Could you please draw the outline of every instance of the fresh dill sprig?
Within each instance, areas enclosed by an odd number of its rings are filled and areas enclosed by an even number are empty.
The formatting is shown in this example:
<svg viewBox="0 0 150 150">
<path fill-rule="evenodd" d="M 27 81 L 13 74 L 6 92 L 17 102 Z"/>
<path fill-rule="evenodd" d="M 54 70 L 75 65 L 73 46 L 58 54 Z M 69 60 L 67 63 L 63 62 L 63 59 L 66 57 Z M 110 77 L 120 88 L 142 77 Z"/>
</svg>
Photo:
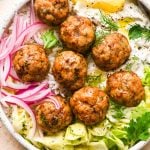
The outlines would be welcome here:
<svg viewBox="0 0 150 150">
<path fill-rule="evenodd" d="M 100 18 L 101 24 L 105 26 L 108 30 L 117 31 L 119 27 L 118 27 L 117 23 L 113 21 L 111 17 L 107 15 L 103 15 L 105 14 L 100 11 Z"/>
<path fill-rule="evenodd" d="M 110 32 L 102 30 L 100 31 L 96 31 L 95 35 L 96 33 L 96 38 L 94 46 L 95 44 L 95 46 L 101 43 L 103 40 L 109 33 Z"/>
<path fill-rule="evenodd" d="M 111 31 L 117 31 L 119 27 L 118 27 L 117 23 L 114 22 L 110 16 L 106 15 L 100 11 L 99 10 L 100 14 L 100 21 L 101 23 L 104 27 L 104 29 L 99 31 L 96 31 L 96 36 L 95 45 L 96 45 L 100 44 L 107 35 L 111 33 Z"/>
<path fill-rule="evenodd" d="M 124 112 L 122 111 L 126 108 L 112 101 L 110 101 L 111 106 L 110 109 L 111 107 L 113 111 L 114 111 L 116 112 L 112 114 L 114 115 L 111 115 L 115 118 L 122 119 L 124 116 Z"/>
<path fill-rule="evenodd" d="M 147 27 L 142 27 L 138 24 L 137 24 L 133 26 L 129 29 L 129 38 L 133 40 L 136 39 L 140 38 L 144 38 L 148 41 L 150 41 L 150 29 L 146 28 Z"/>
</svg>

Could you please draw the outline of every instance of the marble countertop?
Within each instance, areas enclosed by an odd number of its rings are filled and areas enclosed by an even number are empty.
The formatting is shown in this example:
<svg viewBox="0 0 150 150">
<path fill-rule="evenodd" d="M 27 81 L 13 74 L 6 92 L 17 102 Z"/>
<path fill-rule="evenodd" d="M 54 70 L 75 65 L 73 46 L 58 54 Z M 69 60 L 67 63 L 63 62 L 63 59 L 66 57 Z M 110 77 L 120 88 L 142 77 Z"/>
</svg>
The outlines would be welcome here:
<svg viewBox="0 0 150 150">
<path fill-rule="evenodd" d="M 2 150 L 27 150 L 19 144 L 12 136 L 11 134 L 10 136 L 10 134 L 4 126 L 1 121 L 0 119 L 0 150 L 2 147 Z"/>
</svg>

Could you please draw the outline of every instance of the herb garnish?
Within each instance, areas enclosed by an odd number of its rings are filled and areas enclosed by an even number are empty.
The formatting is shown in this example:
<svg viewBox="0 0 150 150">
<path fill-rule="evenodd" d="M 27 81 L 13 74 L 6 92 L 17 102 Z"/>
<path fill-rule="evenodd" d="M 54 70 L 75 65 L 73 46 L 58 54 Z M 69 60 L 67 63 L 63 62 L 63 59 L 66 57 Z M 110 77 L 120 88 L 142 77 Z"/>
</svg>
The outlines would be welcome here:
<svg viewBox="0 0 150 150">
<path fill-rule="evenodd" d="M 86 78 L 86 84 L 89 86 L 98 86 L 102 79 L 101 80 L 101 75 L 88 75 Z"/>
<path fill-rule="evenodd" d="M 133 39 L 144 38 L 149 41 L 150 41 L 150 29 L 146 28 L 147 27 L 142 27 L 138 24 L 137 24 L 133 26 L 129 29 L 129 38 L 135 40 Z"/>
<path fill-rule="evenodd" d="M 100 18 L 101 24 L 105 26 L 107 29 L 108 30 L 117 31 L 119 27 L 118 27 L 117 23 L 116 23 L 112 20 L 110 16 L 106 15 L 103 15 L 105 14 L 100 11 Z"/>
<path fill-rule="evenodd" d="M 41 37 L 42 41 L 43 39 L 44 44 L 44 48 L 48 49 L 53 47 L 57 45 L 59 41 L 54 33 L 53 29 L 52 31 L 50 30 L 46 31 Z"/>
<path fill-rule="evenodd" d="M 128 132 L 127 133 L 128 141 L 130 145 L 133 145 L 139 141 L 142 140 L 146 141 L 146 140 L 150 139 L 150 112 L 148 112 L 144 113 L 141 117 L 139 117 L 136 119 L 132 119 L 129 124 L 129 126 L 124 129 Z"/>
<path fill-rule="evenodd" d="M 112 113 L 112 115 L 114 118 L 121 119 L 124 117 L 124 113 L 123 110 L 124 112 L 124 107 L 112 101 L 110 101 L 111 107 L 110 105 L 110 110 L 115 112 L 116 113 Z"/>
<path fill-rule="evenodd" d="M 102 30 L 96 31 L 96 40 L 95 45 L 96 45 L 102 42 L 105 37 L 106 36 L 112 32 L 110 31 L 117 31 L 119 27 L 118 27 L 117 23 L 114 22 L 110 16 L 106 15 L 100 11 L 100 22 L 104 27 Z"/>
<path fill-rule="evenodd" d="M 110 32 L 106 31 L 100 30 L 102 31 L 97 31 L 96 34 L 95 46 L 101 43 L 102 43 L 102 42 L 106 35 L 107 36 L 109 33 Z"/>
</svg>

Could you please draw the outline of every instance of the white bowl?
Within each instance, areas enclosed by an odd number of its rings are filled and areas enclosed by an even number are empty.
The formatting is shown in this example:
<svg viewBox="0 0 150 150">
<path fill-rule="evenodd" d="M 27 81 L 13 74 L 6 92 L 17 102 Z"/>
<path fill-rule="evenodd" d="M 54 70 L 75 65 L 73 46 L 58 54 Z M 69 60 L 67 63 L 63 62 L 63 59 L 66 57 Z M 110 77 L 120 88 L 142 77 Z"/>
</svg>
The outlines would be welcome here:
<svg viewBox="0 0 150 150">
<path fill-rule="evenodd" d="M 30 0 L 1 0 L 0 3 L 0 38 L 5 28 L 8 24 L 12 18 L 15 12 L 19 10 L 22 6 L 28 2 Z M 15 139 L 20 143 L 26 148 L 29 150 L 40 150 L 37 148 L 26 140 L 19 134 L 15 131 L 10 121 L 6 115 L 3 108 L 1 104 L 0 105 L 0 118 L 5 126 Z M 129 149 L 132 150 L 139 150 L 148 142 L 142 141 L 141 141 L 131 148 Z"/>
</svg>

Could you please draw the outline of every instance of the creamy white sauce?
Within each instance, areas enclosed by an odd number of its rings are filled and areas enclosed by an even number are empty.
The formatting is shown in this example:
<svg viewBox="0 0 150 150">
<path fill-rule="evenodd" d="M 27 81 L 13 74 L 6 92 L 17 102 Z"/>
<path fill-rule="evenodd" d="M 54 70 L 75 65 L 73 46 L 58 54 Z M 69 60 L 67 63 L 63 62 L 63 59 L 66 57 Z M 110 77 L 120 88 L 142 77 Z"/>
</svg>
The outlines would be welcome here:
<svg viewBox="0 0 150 150">
<path fill-rule="evenodd" d="M 132 40 L 129 41 L 132 51 L 129 59 L 126 63 L 116 70 L 124 69 L 129 62 L 130 64 L 130 58 L 131 60 L 133 56 L 136 56 L 140 59 L 134 63 L 131 68 L 131 70 L 135 72 L 141 78 L 143 77 L 144 73 L 144 64 L 142 63 L 146 63 L 150 64 L 150 41 L 146 41 L 145 39 L 138 38 L 140 39 Z M 120 19 L 127 18 L 132 18 L 136 20 L 125 28 L 129 29 L 133 24 L 140 24 L 141 26 L 145 26 L 149 27 L 150 25 L 150 21 L 146 15 L 138 6 L 133 3 L 129 1 L 127 1 L 122 11 L 115 13 L 111 13 L 110 16 L 114 19 L 112 20 L 117 21 Z M 79 15 L 82 16 L 87 17 L 93 20 L 93 19 L 97 21 L 98 23 L 100 20 L 100 16 L 99 9 L 95 9 L 87 7 L 82 3 L 80 2 L 78 2 L 74 7 L 75 12 Z M 88 63 L 88 74 L 90 74 L 98 69 L 95 64 L 93 60 L 89 56 Z M 97 30 L 102 27 L 97 26 Z M 108 74 L 111 73 L 113 73 L 113 71 L 108 72 Z M 105 86 L 105 81 L 104 84 Z M 122 34 L 124 34 L 123 32 Z M 126 34 L 125 36 L 127 36 Z"/>
</svg>

